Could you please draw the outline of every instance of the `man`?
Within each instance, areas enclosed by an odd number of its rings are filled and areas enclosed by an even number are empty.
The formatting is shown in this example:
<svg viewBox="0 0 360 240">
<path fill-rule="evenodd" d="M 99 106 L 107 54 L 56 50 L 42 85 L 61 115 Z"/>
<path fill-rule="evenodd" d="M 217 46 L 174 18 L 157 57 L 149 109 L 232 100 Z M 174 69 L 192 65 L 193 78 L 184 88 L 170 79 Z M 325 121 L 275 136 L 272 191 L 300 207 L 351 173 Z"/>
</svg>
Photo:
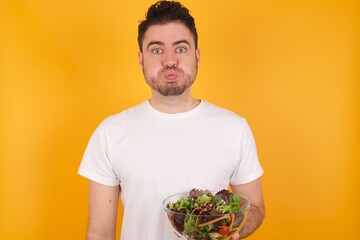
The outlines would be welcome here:
<svg viewBox="0 0 360 240">
<path fill-rule="evenodd" d="M 260 178 L 263 172 L 258 160 L 255 145 L 251 131 L 245 119 L 231 112 L 204 101 L 193 98 L 191 94 L 191 87 L 196 77 L 200 54 L 197 44 L 197 35 L 194 20 L 187 9 L 177 2 L 160 1 L 150 7 L 145 20 L 139 26 L 138 42 L 140 50 L 138 57 L 146 82 L 151 88 L 151 99 L 104 120 L 96 130 L 90 140 L 79 169 L 79 174 L 89 178 L 89 211 L 87 239 L 115 239 L 118 199 L 120 195 L 124 210 L 121 239 L 126 240 L 140 239 L 153 240 L 178 239 L 167 220 L 162 208 L 162 200 L 175 193 L 188 191 L 193 188 L 215 190 L 225 189 L 230 185 L 234 192 L 247 196 L 252 202 L 247 220 L 241 232 L 232 239 L 237 239 L 248 236 L 260 225 L 264 217 L 264 206 Z"/>
</svg>

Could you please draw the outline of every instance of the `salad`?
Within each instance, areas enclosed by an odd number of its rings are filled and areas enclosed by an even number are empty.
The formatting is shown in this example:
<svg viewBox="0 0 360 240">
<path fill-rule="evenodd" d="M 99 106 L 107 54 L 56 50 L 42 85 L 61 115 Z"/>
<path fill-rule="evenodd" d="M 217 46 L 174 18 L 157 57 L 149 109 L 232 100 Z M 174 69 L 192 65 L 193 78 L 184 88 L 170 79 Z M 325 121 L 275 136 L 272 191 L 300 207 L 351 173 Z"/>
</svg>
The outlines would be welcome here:
<svg viewBox="0 0 360 240">
<path fill-rule="evenodd" d="M 177 232 L 188 239 L 211 240 L 225 240 L 229 239 L 241 229 L 245 220 L 247 211 L 250 204 L 247 199 L 229 191 L 224 189 L 214 194 L 207 190 L 192 189 L 187 196 L 181 196 L 178 200 L 167 202 L 166 207 L 168 217 L 172 225 Z"/>
</svg>

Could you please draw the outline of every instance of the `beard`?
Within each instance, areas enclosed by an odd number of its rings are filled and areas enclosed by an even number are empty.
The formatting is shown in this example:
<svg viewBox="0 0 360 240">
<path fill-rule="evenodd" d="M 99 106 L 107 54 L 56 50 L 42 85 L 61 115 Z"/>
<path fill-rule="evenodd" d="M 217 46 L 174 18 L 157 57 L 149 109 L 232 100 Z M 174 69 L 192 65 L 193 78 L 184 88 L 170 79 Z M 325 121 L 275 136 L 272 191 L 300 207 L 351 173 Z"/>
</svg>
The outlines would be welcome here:
<svg viewBox="0 0 360 240">
<path fill-rule="evenodd" d="M 176 96 L 180 95 L 185 92 L 185 90 L 192 86 L 195 80 L 197 72 L 197 66 L 194 66 L 191 72 L 187 74 L 180 68 L 174 67 L 176 68 L 168 68 L 166 67 L 161 70 L 157 75 L 153 76 L 148 76 L 146 69 L 142 69 L 147 83 L 151 88 L 159 93 L 164 96 Z M 177 76 L 176 81 L 166 81 L 165 76 L 168 71 L 174 71 Z"/>
<path fill-rule="evenodd" d="M 162 86 L 156 85 L 151 88 L 153 89 L 160 93 L 161 95 L 166 96 L 177 96 L 182 94 L 187 88 L 191 86 L 191 84 L 179 84 L 175 82 L 171 83 L 167 83 L 164 85 L 160 85 Z"/>
</svg>

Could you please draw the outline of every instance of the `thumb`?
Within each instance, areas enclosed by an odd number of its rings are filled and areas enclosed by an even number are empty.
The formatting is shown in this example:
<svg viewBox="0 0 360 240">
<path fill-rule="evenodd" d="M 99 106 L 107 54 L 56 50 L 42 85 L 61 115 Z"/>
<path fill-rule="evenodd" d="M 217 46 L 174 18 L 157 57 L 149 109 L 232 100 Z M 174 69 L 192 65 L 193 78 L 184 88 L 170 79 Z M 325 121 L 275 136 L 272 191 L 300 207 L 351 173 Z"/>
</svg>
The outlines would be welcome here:
<svg viewBox="0 0 360 240">
<path fill-rule="evenodd" d="M 240 238 L 240 236 L 237 232 L 235 235 L 231 237 L 231 240 L 239 240 Z"/>
</svg>

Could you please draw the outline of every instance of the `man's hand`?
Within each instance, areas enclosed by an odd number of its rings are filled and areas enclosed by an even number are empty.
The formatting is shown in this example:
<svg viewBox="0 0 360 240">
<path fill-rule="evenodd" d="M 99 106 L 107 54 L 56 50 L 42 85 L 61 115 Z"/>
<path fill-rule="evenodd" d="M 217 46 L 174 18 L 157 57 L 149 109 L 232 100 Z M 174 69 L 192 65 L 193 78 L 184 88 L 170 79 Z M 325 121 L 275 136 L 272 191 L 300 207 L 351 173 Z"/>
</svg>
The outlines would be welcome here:
<svg viewBox="0 0 360 240">
<path fill-rule="evenodd" d="M 234 235 L 234 237 L 233 235 L 231 239 L 233 240 L 237 240 L 240 239 L 240 235 L 238 233 Z"/>
<path fill-rule="evenodd" d="M 246 237 L 253 233 L 261 224 L 264 218 L 265 214 L 265 208 L 263 198 L 262 187 L 261 182 L 259 178 L 247 184 L 239 185 L 231 185 L 232 191 L 238 194 L 243 195 L 249 199 L 251 204 L 248 213 L 245 223 L 239 234 L 234 235 L 239 238 L 233 238 L 235 240 Z"/>
</svg>

